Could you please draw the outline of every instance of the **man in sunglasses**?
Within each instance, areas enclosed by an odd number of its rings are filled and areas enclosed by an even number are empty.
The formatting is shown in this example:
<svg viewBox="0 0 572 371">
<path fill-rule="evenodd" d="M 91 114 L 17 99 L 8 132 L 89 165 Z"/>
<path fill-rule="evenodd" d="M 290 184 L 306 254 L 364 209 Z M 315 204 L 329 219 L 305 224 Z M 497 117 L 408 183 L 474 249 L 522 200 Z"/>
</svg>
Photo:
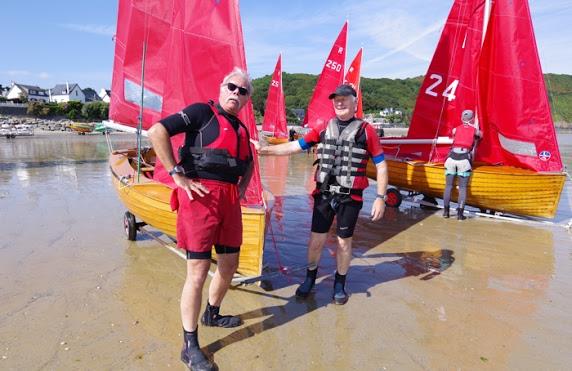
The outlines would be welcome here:
<svg viewBox="0 0 572 371">
<path fill-rule="evenodd" d="M 216 271 L 210 285 L 207 306 L 201 317 L 201 323 L 206 326 L 225 327 L 239 326 L 242 322 L 238 316 L 219 315 L 219 308 L 238 266 L 239 251 L 242 243 L 242 225 L 240 200 L 252 173 L 252 155 L 250 151 L 248 131 L 237 115 L 246 104 L 253 91 L 249 76 L 242 70 L 236 68 L 224 78 L 220 87 L 218 102 L 195 103 L 153 125 L 149 131 L 149 136 L 158 158 L 169 172 L 177 186 L 171 197 L 171 207 L 177 211 L 177 245 L 187 251 L 187 274 L 181 297 L 181 314 L 184 333 L 184 344 L 180 359 L 193 370 L 211 370 L 215 367 L 200 349 L 198 341 L 198 321 L 201 305 L 202 291 L 210 266 L 212 245 L 215 246 L 218 262 Z M 185 143 L 179 150 L 180 162 L 176 162 L 172 152 L 170 137 L 185 132 Z"/>
<path fill-rule="evenodd" d="M 318 166 L 316 172 L 316 188 L 313 193 L 314 199 L 311 233 L 308 249 L 308 268 L 305 281 L 296 289 L 296 296 L 303 298 L 308 297 L 316 281 L 318 265 L 328 232 L 335 216 L 337 223 L 338 249 L 336 255 L 337 269 L 335 275 L 332 299 L 335 304 L 345 304 L 349 297 L 345 289 L 345 282 L 351 259 L 352 239 L 358 216 L 363 204 L 362 193 L 368 185 L 366 170 L 368 159 L 372 158 L 377 170 L 377 195 L 371 210 L 371 221 L 377 221 L 382 218 L 385 210 L 385 194 L 388 181 L 387 168 L 376 131 L 370 124 L 354 117 L 357 107 L 357 93 L 351 85 L 340 85 L 328 98 L 332 100 L 336 116 L 325 125 L 316 123 L 304 137 L 296 141 L 273 146 L 261 147 L 258 142 L 251 140 L 260 155 L 286 155 L 301 152 L 317 145 Z"/>
</svg>

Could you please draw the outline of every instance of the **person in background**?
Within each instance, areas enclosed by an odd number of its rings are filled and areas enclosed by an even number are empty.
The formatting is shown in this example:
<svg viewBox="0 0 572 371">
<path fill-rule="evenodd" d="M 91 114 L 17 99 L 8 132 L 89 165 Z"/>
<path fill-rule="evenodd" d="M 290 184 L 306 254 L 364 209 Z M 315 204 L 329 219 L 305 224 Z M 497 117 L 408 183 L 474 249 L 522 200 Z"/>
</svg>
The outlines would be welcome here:
<svg viewBox="0 0 572 371">
<path fill-rule="evenodd" d="M 295 139 L 296 132 L 292 127 L 289 131 L 289 141 L 294 141 Z"/>
<path fill-rule="evenodd" d="M 450 218 L 450 199 L 455 177 L 458 176 L 458 186 L 459 192 L 457 214 L 457 220 L 465 220 L 464 211 L 469 180 L 472 173 L 472 151 L 478 139 L 482 136 L 480 132 L 474 125 L 474 112 L 471 110 L 463 110 L 461 117 L 462 124 L 453 129 L 453 144 L 445 163 L 446 175 L 446 185 L 443 198 L 444 204 L 443 218 Z"/>
<path fill-rule="evenodd" d="M 186 250 L 187 260 L 187 273 L 181 296 L 181 315 L 184 334 L 184 343 L 180 359 L 192 370 L 216 370 L 215 366 L 200 349 L 198 339 L 198 321 L 204 284 L 210 267 L 212 245 L 217 253 L 217 268 L 210 284 L 207 304 L 200 321 L 204 326 L 225 327 L 239 326 L 242 322 L 238 316 L 219 315 L 219 308 L 238 266 L 239 253 L 242 242 L 242 224 L 240 199 L 249 181 L 252 169 L 252 157 L 247 129 L 237 116 L 240 110 L 245 106 L 253 91 L 249 76 L 237 67 L 223 79 L 219 92 L 218 102 L 195 103 L 153 125 L 149 131 L 149 136 L 157 156 L 172 177 L 177 187 L 172 194 L 171 207 L 177 211 L 177 242 L 179 247 Z M 179 151 L 180 162 L 176 163 L 172 150 L 170 137 L 185 132 L 185 142 Z"/>
<path fill-rule="evenodd" d="M 345 304 L 348 300 L 349 296 L 345 288 L 346 276 L 348 272 L 352 255 L 352 238 L 359 214 L 363 204 L 362 192 L 369 184 L 366 175 L 366 166 L 369 158 L 372 158 L 377 170 L 377 195 L 371 211 L 372 221 L 381 220 L 385 211 L 386 190 L 388 181 L 387 167 L 376 130 L 368 123 L 355 118 L 357 95 L 355 90 L 349 85 L 340 85 L 329 97 L 333 102 L 336 116 L 319 130 L 312 129 L 302 138 L 296 141 L 274 146 L 261 147 L 258 142 L 251 140 L 260 155 L 287 155 L 301 152 L 317 145 L 318 166 L 315 175 L 316 187 L 313 193 L 314 200 L 311 233 L 308 249 L 308 267 L 305 281 L 296 289 L 296 297 L 307 298 L 315 284 L 321 254 L 327 238 L 327 234 L 335 216 L 337 223 L 336 233 L 338 238 L 338 248 L 336 256 L 336 270 L 332 297 L 334 304 Z"/>
</svg>

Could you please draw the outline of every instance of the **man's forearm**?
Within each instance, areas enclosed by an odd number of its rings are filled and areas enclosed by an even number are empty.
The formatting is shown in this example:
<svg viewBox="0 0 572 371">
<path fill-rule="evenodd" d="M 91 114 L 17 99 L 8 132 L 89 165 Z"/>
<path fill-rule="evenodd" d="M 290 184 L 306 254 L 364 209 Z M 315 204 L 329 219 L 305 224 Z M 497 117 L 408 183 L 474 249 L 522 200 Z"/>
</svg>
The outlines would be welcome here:
<svg viewBox="0 0 572 371">
<path fill-rule="evenodd" d="M 270 145 L 262 147 L 258 151 L 260 155 L 272 155 L 281 156 L 288 155 L 294 153 L 301 152 L 302 150 L 298 141 L 293 141 L 287 143 L 276 145 Z"/>
<path fill-rule="evenodd" d="M 148 133 L 156 155 L 163 165 L 167 171 L 171 170 L 176 164 L 175 158 L 174 158 L 169 134 L 163 125 L 158 123 L 151 127 Z"/>
<path fill-rule="evenodd" d="M 377 173 L 376 177 L 377 185 L 377 193 L 383 195 L 386 193 L 388 182 L 388 176 L 387 165 L 386 161 L 383 161 L 376 165 Z"/>
</svg>

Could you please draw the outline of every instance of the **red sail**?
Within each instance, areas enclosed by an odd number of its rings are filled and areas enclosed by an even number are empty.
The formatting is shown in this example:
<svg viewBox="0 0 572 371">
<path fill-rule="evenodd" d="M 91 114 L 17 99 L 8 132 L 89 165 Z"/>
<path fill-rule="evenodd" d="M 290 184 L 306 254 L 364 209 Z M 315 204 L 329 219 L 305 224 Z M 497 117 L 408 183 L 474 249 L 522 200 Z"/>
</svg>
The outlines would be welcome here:
<svg viewBox="0 0 572 371">
<path fill-rule="evenodd" d="M 272 78 L 269 85 L 262 127 L 263 132 L 266 132 L 277 138 L 288 138 L 284 95 L 283 90 L 281 60 L 281 55 L 279 55 Z"/>
<path fill-rule="evenodd" d="M 329 94 L 333 92 L 343 81 L 345 61 L 347 36 L 348 22 L 346 21 L 335 42 L 332 48 L 317 82 L 304 119 L 304 123 L 311 127 L 320 127 L 325 125 L 335 114 L 332 103 L 328 98 Z"/>
<path fill-rule="evenodd" d="M 364 117 L 362 105 L 362 95 L 360 87 L 361 73 L 361 65 L 363 49 L 361 47 L 351 64 L 345 76 L 344 83 L 347 83 L 353 86 L 356 91 L 358 95 L 358 104 L 356 113 L 356 117 L 362 119 Z"/>
<path fill-rule="evenodd" d="M 187 0 L 120 0 L 117 25 L 110 119 L 129 126 L 137 126 L 141 100 L 142 85 L 144 93 L 143 129 L 147 129 L 161 118 L 177 112 L 191 103 L 218 99 L 221 80 L 236 66 L 246 70 L 246 63 L 238 0 L 197 1 Z M 257 161 L 255 173 L 248 189 L 245 206 L 262 206 L 262 191 Z M 257 138 L 252 106 L 250 102 L 241 112 L 240 117 L 248 128 L 252 137 Z M 155 170 L 155 179 L 172 186 L 172 180 L 158 163 Z M 173 138 L 174 155 L 184 138 L 180 135 Z M 145 58 L 144 85 L 141 81 L 141 76 L 144 45 L 146 45 Z"/>
<path fill-rule="evenodd" d="M 539 60 L 528 4 L 526 0 L 497 1 L 492 11 L 486 39 L 483 48 L 480 69 L 480 80 L 481 118 L 484 137 L 477 149 L 477 160 L 493 164 L 501 164 L 526 168 L 541 172 L 559 172 L 563 169 L 543 76 Z"/>
<path fill-rule="evenodd" d="M 444 137 L 452 135 L 452 129 L 460 124 L 461 112 L 466 109 L 476 110 L 477 98 L 477 76 L 478 62 L 481 48 L 484 6 L 484 0 L 455 0 L 442 33 L 431 63 L 420 89 L 407 138 L 416 139 L 433 139 L 440 136 Z M 443 162 L 450 147 L 438 147 L 430 145 L 404 146 L 406 152 L 413 153 L 423 160 L 435 162 Z"/>
</svg>

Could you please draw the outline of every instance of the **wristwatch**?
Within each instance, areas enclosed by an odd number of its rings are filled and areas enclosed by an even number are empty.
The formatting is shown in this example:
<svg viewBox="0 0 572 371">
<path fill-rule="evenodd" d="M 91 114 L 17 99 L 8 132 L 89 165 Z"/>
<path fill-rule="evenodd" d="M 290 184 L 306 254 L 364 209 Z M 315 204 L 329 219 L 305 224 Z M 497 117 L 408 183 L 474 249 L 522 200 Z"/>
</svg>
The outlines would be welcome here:
<svg viewBox="0 0 572 371">
<path fill-rule="evenodd" d="M 185 172 L 183 167 L 179 165 L 176 165 L 173 169 L 168 172 L 168 173 L 170 176 L 174 176 L 176 174 L 184 174 Z"/>
<path fill-rule="evenodd" d="M 387 199 L 387 195 L 385 194 L 381 195 L 383 194 L 378 194 L 377 193 L 376 198 L 379 198 L 383 200 L 384 201 L 388 200 Z"/>
</svg>

